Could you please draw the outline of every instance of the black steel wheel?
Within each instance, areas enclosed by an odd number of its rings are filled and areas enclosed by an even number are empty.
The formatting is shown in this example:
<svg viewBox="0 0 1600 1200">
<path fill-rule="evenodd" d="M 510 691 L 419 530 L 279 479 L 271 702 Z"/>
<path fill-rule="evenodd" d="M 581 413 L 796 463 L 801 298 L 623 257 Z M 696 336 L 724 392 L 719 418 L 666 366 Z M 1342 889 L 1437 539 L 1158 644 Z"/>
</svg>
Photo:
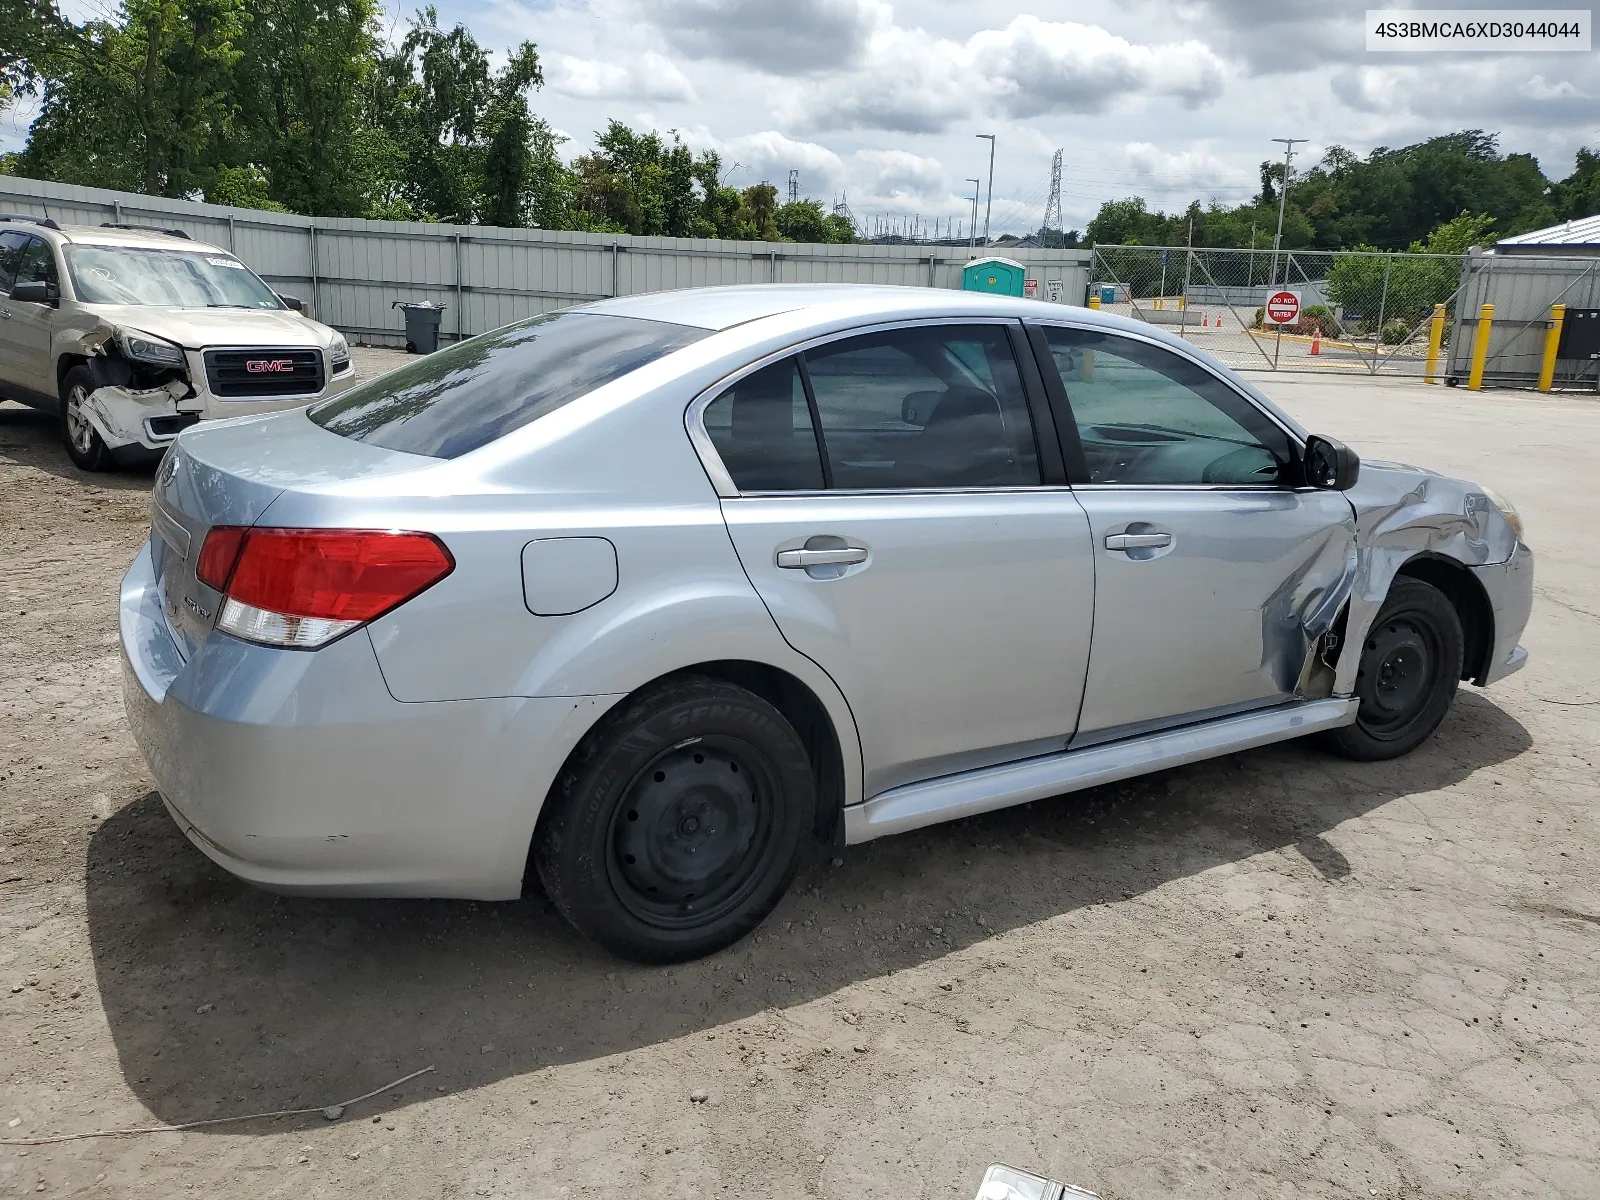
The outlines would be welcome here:
<svg viewBox="0 0 1600 1200">
<path fill-rule="evenodd" d="M 1434 587 L 1419 580 L 1403 577 L 1397 579 L 1366 636 L 1354 691 L 1360 703 L 1355 724 L 1330 733 L 1327 739 L 1336 751 L 1354 760 L 1369 761 L 1398 757 L 1411 751 L 1434 733 L 1449 709 L 1462 673 L 1463 636 L 1459 618 L 1450 600 Z"/>
<path fill-rule="evenodd" d="M 708 954 L 744 936 L 778 903 L 797 869 L 816 803 L 814 775 L 801 738 L 778 710 L 748 690 L 710 678 L 683 678 L 646 691 L 607 717 L 582 745 L 548 801 L 533 846 L 533 864 L 551 901 L 576 928 L 625 958 L 651 962 L 675 961 Z"/>
</svg>

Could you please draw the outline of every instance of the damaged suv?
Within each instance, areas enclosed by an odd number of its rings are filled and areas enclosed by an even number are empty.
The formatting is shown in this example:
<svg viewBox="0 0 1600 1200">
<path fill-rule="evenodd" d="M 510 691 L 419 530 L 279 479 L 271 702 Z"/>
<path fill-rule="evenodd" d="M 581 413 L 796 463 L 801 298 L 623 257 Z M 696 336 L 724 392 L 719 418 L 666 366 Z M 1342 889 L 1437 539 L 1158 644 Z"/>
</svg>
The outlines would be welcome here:
<svg viewBox="0 0 1600 1200">
<path fill-rule="evenodd" d="M 48 219 L 0 215 L 0 397 L 59 414 L 62 437 L 72 462 L 88 471 L 155 461 L 185 426 L 197 421 L 294 407 L 337 394 L 356 379 L 346 341 L 339 333 L 302 315 L 300 300 L 278 294 L 229 251 L 192 240 L 182 231 L 120 226 L 60 226 Z"/>
</svg>

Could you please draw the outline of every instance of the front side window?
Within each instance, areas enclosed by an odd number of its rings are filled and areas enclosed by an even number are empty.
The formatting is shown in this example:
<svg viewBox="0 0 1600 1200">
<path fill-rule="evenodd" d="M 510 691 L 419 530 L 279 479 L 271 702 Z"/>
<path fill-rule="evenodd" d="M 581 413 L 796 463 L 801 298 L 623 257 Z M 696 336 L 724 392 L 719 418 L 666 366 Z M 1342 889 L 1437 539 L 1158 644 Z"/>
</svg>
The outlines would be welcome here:
<svg viewBox="0 0 1600 1200">
<path fill-rule="evenodd" d="M 531 318 L 461 342 L 364 383 L 309 409 L 311 419 L 333 433 L 388 449 L 449 459 L 478 448 L 709 334 L 709 330 L 663 322 L 565 309 Z"/>
<path fill-rule="evenodd" d="M 48 285 L 52 295 L 59 295 L 58 277 L 52 252 L 48 244 L 40 238 L 34 237 L 29 239 L 18 257 L 13 285 L 28 282 L 42 282 Z"/>
<path fill-rule="evenodd" d="M 1134 339 L 1095 331 L 1049 327 L 1044 330 L 1069 401 L 1086 460 L 1090 483 L 1146 485 L 1274 485 L 1285 479 L 1293 458 L 1290 436 L 1241 395 L 1196 364 L 1164 348 Z"/>
<path fill-rule="evenodd" d="M 8 293 L 14 283 L 18 266 L 23 252 L 31 238 L 27 235 L 15 232 L 0 232 L 0 293 Z"/>
<path fill-rule="evenodd" d="M 180 307 L 234 307 L 254 309 L 282 309 L 282 305 L 269 286 L 232 255 L 220 251 L 174 250 L 146 247 L 71 245 L 64 247 L 66 266 L 79 302 Z"/>
</svg>

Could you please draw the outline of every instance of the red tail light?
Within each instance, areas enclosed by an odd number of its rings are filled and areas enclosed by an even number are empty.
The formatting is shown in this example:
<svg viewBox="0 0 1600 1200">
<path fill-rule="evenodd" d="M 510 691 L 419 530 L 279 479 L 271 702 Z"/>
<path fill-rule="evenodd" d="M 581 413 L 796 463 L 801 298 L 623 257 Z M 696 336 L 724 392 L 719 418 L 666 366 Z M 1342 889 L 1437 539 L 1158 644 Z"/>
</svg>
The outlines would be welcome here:
<svg viewBox="0 0 1600 1200">
<path fill-rule="evenodd" d="M 276 645 L 316 647 L 397 607 L 448 575 L 456 564 L 446 547 L 432 534 L 396 531 L 215 527 L 208 534 L 197 565 L 197 576 L 227 597 L 217 627 L 242 638 Z"/>
</svg>

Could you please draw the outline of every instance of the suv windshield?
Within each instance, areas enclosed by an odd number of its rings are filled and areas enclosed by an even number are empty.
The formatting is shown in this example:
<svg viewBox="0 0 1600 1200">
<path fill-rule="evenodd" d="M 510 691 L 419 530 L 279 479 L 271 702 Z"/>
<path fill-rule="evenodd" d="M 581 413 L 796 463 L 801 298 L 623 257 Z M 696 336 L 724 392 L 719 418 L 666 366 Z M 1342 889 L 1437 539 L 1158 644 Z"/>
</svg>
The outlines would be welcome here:
<svg viewBox="0 0 1600 1200">
<path fill-rule="evenodd" d="M 175 307 L 237 307 L 275 310 L 284 307 L 267 284 L 235 258 L 221 251 L 171 250 L 155 248 L 82 245 L 64 246 L 67 267 L 78 300 L 85 303 L 170 306 Z"/>
<path fill-rule="evenodd" d="M 450 459 L 484 445 L 596 389 L 708 335 L 709 330 L 650 320 L 566 310 L 534 317 L 470 339 L 378 377 L 308 410 L 312 420 L 332 432 L 388 449 Z"/>
</svg>

